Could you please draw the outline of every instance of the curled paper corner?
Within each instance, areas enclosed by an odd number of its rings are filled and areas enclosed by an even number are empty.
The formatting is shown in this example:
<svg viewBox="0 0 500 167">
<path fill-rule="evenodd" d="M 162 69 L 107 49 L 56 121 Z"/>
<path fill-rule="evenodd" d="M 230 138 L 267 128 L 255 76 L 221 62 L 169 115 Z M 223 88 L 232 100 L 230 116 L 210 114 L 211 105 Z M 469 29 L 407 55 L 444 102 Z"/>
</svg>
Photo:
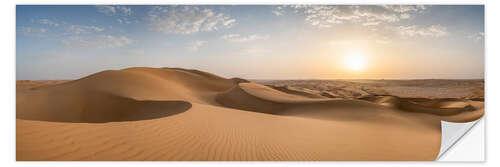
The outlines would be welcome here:
<svg viewBox="0 0 500 167">
<path fill-rule="evenodd" d="M 447 154 L 450 150 L 457 142 L 461 140 L 461 138 L 467 134 L 480 120 L 481 122 L 483 118 L 474 121 L 462 123 L 449 122 L 445 121 L 441 121 L 442 136 L 441 137 L 441 144 L 440 151 L 436 159 L 436 161 L 449 161 L 442 158 Z"/>
</svg>

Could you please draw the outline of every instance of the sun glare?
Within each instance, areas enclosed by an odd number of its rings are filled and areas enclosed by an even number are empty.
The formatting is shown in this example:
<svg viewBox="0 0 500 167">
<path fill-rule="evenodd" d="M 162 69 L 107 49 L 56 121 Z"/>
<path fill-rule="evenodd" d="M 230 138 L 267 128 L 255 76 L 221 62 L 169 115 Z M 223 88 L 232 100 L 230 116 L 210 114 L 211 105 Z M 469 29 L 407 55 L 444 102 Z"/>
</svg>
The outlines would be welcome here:
<svg viewBox="0 0 500 167">
<path fill-rule="evenodd" d="M 345 68 L 346 68 L 352 71 L 359 71 L 366 67 L 366 58 L 364 53 L 360 51 L 349 51 L 344 57 L 344 62 Z"/>
</svg>

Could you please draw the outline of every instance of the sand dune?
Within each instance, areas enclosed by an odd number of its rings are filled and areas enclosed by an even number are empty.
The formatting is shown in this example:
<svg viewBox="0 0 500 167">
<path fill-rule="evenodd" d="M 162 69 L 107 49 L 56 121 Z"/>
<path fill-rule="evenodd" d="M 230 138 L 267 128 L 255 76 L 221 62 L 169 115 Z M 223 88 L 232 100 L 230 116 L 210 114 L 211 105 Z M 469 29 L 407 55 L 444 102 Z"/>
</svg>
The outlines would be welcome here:
<svg viewBox="0 0 500 167">
<path fill-rule="evenodd" d="M 330 98 L 321 95 L 322 91 L 317 91 L 284 87 L 270 87 L 238 78 L 226 79 L 206 72 L 176 68 L 130 68 L 122 70 L 100 72 L 81 79 L 55 84 L 42 84 L 33 86 L 28 89 L 17 89 L 16 100 L 17 113 L 16 130 L 16 150 L 17 160 L 195 160 L 251 161 L 330 160 L 435 160 L 440 148 L 441 134 L 440 121 L 470 121 L 480 118 L 484 113 L 483 102 L 463 99 L 447 99 L 403 98 L 395 96 L 374 96 L 367 92 L 354 96 Z M 337 90 L 345 94 L 358 90 Z"/>
<path fill-rule="evenodd" d="M 312 98 L 325 98 L 325 96 L 319 95 L 318 96 L 318 92 L 315 92 L 311 90 L 297 90 L 297 89 L 293 87 L 283 86 L 269 86 L 272 88 L 288 94 L 290 94 L 307 97 Z"/>
</svg>

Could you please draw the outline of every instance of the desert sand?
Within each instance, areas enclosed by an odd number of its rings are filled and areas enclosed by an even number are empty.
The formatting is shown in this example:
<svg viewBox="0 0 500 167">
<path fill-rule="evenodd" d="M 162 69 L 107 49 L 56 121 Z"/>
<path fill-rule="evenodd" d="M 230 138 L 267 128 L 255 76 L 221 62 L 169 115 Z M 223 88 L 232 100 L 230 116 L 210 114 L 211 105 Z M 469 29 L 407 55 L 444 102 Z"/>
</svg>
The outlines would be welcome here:
<svg viewBox="0 0 500 167">
<path fill-rule="evenodd" d="M 444 90 L 454 89 L 453 85 L 463 86 L 462 82 L 431 80 L 423 83 L 436 83 L 430 86 L 411 80 L 414 86 L 402 81 L 333 81 L 323 84 L 305 81 L 284 81 L 256 82 L 238 78 L 228 79 L 200 71 L 175 68 L 145 68 L 141 67 L 99 72 L 77 80 L 54 82 L 18 81 L 16 96 L 16 157 L 18 161 L 33 160 L 67 160 L 90 161 L 111 160 L 140 161 L 297 161 L 362 160 L 435 160 L 439 152 L 441 137 L 441 120 L 456 122 L 465 122 L 479 119 L 484 113 L 484 88 L 474 83 L 465 86 L 470 93 L 454 94 Z"/>
</svg>

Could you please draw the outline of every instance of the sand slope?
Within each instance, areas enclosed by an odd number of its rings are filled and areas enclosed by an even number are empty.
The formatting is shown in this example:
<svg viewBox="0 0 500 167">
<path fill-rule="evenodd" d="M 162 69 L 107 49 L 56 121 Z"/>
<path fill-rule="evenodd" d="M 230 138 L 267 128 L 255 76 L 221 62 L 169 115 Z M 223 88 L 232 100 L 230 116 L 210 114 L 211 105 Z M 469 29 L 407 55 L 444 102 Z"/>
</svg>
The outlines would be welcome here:
<svg viewBox="0 0 500 167">
<path fill-rule="evenodd" d="M 17 160 L 220 160 L 228 161 L 237 160 L 377 160 L 435 160 L 440 148 L 440 120 L 455 121 L 467 121 L 477 119 L 483 115 L 484 111 L 482 102 L 451 99 L 443 100 L 418 100 L 387 96 L 368 97 L 364 99 L 327 98 L 310 92 L 302 93 L 298 90 L 276 89 L 241 79 L 226 79 L 202 71 L 173 68 L 130 68 L 122 70 L 100 72 L 78 80 L 17 90 L 16 99 L 17 114 L 16 129 L 16 150 Z"/>
</svg>

